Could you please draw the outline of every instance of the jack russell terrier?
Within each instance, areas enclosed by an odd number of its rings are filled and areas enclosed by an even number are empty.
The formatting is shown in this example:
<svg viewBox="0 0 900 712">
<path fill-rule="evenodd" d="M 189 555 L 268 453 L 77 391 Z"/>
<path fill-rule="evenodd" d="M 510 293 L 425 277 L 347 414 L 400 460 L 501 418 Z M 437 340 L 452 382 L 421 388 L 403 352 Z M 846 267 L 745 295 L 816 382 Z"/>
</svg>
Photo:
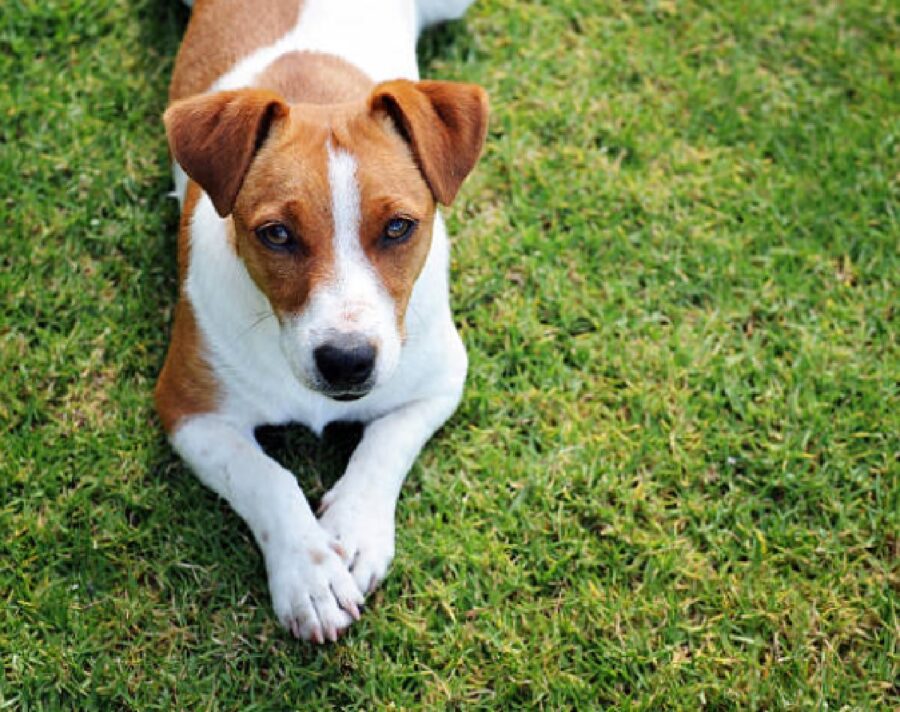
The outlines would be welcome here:
<svg viewBox="0 0 900 712">
<path fill-rule="evenodd" d="M 365 595 L 382 581 L 394 555 L 395 509 L 401 486 L 421 447 L 458 406 L 466 372 L 466 352 L 452 321 L 448 297 L 448 237 L 436 204 L 449 205 L 480 156 L 487 128 L 488 104 L 484 90 L 471 84 L 418 80 L 415 46 L 420 30 L 428 24 L 460 17 L 472 0 L 197 0 L 176 61 L 165 122 L 182 210 L 178 242 L 180 288 L 170 347 L 155 392 L 157 410 L 174 448 L 200 478 L 246 521 L 264 555 L 274 609 L 280 622 L 297 637 L 317 642 L 332 641 L 357 617 Z M 253 436 L 258 425 L 301 422 L 319 434 L 332 421 L 364 421 L 364 434 L 342 477 L 324 497 L 317 519 L 292 474 L 264 453 Z"/>
</svg>

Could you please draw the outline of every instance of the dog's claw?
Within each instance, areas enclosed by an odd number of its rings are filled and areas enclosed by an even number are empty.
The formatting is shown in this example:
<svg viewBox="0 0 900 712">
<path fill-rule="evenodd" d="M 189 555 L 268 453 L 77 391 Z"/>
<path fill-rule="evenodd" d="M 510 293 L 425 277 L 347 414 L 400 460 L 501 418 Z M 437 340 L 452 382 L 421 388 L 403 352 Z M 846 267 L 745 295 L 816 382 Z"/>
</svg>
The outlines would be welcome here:
<svg viewBox="0 0 900 712">
<path fill-rule="evenodd" d="M 347 557 L 346 551 L 340 543 L 336 541 L 332 541 L 329 545 L 332 550 L 343 560 L 346 561 Z"/>
<path fill-rule="evenodd" d="M 323 513 L 329 509 L 331 502 L 331 497 L 330 499 L 327 492 L 326 494 L 321 500 L 317 508 L 316 512 L 317 516 L 321 516 Z"/>
<path fill-rule="evenodd" d="M 350 601 L 344 608 L 351 616 L 355 621 L 359 621 L 361 617 L 360 609 L 355 602 Z"/>
</svg>

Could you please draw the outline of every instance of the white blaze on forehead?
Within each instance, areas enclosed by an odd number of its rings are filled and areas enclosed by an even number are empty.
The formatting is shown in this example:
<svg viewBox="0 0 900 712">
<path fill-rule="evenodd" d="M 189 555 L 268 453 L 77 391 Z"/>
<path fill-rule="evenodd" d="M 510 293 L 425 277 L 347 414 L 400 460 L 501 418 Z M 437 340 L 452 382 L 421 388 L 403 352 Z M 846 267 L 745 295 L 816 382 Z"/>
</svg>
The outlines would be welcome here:
<svg viewBox="0 0 900 712">
<path fill-rule="evenodd" d="M 359 184 L 357 178 L 357 163 L 352 154 L 342 149 L 336 149 L 328 143 L 327 147 L 328 159 L 328 172 L 334 230 L 333 241 L 334 253 L 333 278 L 321 286 L 324 294 L 334 312 L 327 318 L 344 324 L 334 324 L 340 329 L 368 331 L 376 338 L 381 335 L 374 333 L 381 329 L 380 320 L 391 319 L 394 307 L 380 276 L 363 249 L 360 239 L 361 213 L 361 202 Z M 358 320 L 360 324 L 347 324 Z"/>
<path fill-rule="evenodd" d="M 360 242 L 361 212 L 361 198 L 355 158 L 346 150 L 333 148 L 328 144 L 328 176 L 331 198 L 334 255 L 330 278 L 318 284 L 311 294 L 306 308 L 286 325 L 281 334 L 282 348 L 294 372 L 301 381 L 314 387 L 321 381 L 315 362 L 314 353 L 316 348 L 327 343 L 340 334 L 353 334 L 366 340 L 377 349 L 374 383 L 380 383 L 393 371 L 399 361 L 401 340 L 395 319 L 395 306 L 377 271 L 368 258 Z"/>
<path fill-rule="evenodd" d="M 334 150 L 330 144 L 327 146 L 328 158 L 328 173 L 331 192 L 334 230 L 334 241 L 337 278 L 342 281 L 346 276 L 342 273 L 350 267 L 352 262 L 361 260 L 365 263 L 365 256 L 359 242 L 359 232 L 361 220 L 360 193 L 356 175 L 356 162 L 352 155 L 342 149 Z"/>
</svg>

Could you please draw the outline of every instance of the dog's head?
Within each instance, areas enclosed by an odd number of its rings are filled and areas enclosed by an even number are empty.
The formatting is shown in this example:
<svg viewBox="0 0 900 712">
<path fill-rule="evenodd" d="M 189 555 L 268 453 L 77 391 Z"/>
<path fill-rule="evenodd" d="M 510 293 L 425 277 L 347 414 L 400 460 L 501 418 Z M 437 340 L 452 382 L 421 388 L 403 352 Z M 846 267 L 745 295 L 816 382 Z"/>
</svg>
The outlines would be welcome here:
<svg viewBox="0 0 900 712">
<path fill-rule="evenodd" d="M 399 359 L 407 305 L 429 251 L 436 203 L 449 204 L 480 155 L 487 127 L 487 98 L 480 87 L 458 83 L 398 80 L 377 85 L 364 102 L 327 106 L 288 103 L 272 92 L 250 89 L 201 95 L 172 104 L 164 116 L 173 157 L 205 191 L 221 217 L 232 216 L 234 248 L 257 287 L 265 294 L 279 322 L 282 348 L 297 378 L 307 386 L 336 399 L 360 398 L 391 374 Z"/>
</svg>

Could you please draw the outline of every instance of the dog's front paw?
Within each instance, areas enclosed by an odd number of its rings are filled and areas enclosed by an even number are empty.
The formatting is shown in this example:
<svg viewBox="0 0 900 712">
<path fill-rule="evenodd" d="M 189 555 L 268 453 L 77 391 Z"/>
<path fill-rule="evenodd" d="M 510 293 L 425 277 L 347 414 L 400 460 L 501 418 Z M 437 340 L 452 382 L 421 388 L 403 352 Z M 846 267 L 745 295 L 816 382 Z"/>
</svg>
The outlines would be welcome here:
<svg viewBox="0 0 900 712">
<path fill-rule="evenodd" d="M 338 543 L 344 554 L 343 558 L 359 589 L 368 595 L 384 580 L 395 552 L 395 531 L 393 506 L 381 501 L 376 497 L 367 497 L 362 493 L 342 491 L 338 485 L 324 496 L 320 509 L 320 524 Z"/>
<path fill-rule="evenodd" d="M 360 616 L 358 607 L 365 598 L 339 555 L 344 553 L 336 542 L 330 541 L 323 531 L 317 535 L 303 538 L 289 544 L 269 548 L 266 553 L 270 591 L 275 612 L 282 625 L 296 637 L 322 644 L 325 640 L 336 641 L 339 634 Z"/>
</svg>

